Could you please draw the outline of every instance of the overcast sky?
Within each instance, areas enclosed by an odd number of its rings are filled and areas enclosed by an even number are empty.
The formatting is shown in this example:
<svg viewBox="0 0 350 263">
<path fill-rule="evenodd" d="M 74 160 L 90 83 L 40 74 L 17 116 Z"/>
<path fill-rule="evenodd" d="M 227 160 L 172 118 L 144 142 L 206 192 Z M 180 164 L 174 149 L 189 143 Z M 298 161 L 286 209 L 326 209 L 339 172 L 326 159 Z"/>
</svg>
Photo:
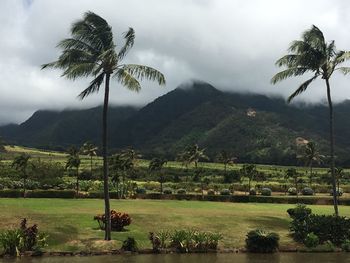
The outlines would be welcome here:
<svg viewBox="0 0 350 263">
<path fill-rule="evenodd" d="M 336 40 L 338 49 L 350 49 L 350 2 L 346 0 L 249 0 L 123 0 L 0 0 L 0 123 L 22 122 L 38 109 L 63 109 L 69 107 L 90 107 L 102 104 L 102 94 L 95 94 L 84 101 L 77 100 L 77 96 L 90 80 L 69 81 L 60 77 L 60 72 L 51 70 L 41 71 L 39 65 L 56 60 L 60 52 L 55 47 L 58 41 L 69 36 L 69 29 L 72 22 L 80 18 L 85 11 L 90 10 L 105 18 L 113 28 L 115 41 L 119 47 L 123 44 L 120 34 L 132 26 L 136 32 L 135 46 L 128 55 L 127 62 L 140 63 L 155 67 L 165 74 L 167 81 L 166 87 L 159 87 L 153 83 L 143 83 L 143 90 L 138 94 L 130 92 L 116 83 L 112 83 L 111 100 L 113 104 L 124 104 L 143 105 L 161 95 L 192 79 L 207 81 L 222 90 L 253 92 L 264 94 L 279 94 L 285 97 L 293 91 L 304 78 L 287 81 L 275 86 L 270 85 L 270 78 L 279 70 L 273 65 L 276 60 L 285 53 L 291 40 L 300 38 L 301 33 L 313 24 L 317 25 L 324 33 L 327 40 Z M 339 101 L 350 97 L 350 77 L 336 75 L 332 81 L 334 98 Z M 315 83 L 301 98 L 307 101 L 319 102 L 325 99 L 325 87 L 321 81 Z"/>
</svg>

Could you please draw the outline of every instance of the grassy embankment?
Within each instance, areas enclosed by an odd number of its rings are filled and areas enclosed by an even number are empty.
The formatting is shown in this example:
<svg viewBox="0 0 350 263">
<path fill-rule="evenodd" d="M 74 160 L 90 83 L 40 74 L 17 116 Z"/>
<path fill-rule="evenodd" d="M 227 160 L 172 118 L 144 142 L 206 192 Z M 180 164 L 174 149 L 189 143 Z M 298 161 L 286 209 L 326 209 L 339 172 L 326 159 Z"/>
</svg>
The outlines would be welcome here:
<svg viewBox="0 0 350 263">
<path fill-rule="evenodd" d="M 240 247 L 244 246 L 245 235 L 250 229 L 261 228 L 279 233 L 281 237 L 281 246 L 292 246 L 296 245 L 288 235 L 289 216 L 285 211 L 293 205 L 285 204 L 254 204 L 184 201 L 124 200 L 111 200 L 112 209 L 129 213 L 133 219 L 132 223 L 125 232 L 113 233 L 112 237 L 114 241 L 108 243 L 102 242 L 103 236 L 103 231 L 99 230 L 97 222 L 93 221 L 93 215 L 103 212 L 103 200 L 83 200 L 75 199 L 71 200 L 55 199 L 0 199 L 0 230 L 15 226 L 24 217 L 28 218 L 30 223 L 37 223 L 40 230 L 49 234 L 49 246 L 46 250 L 55 251 L 89 251 L 120 248 L 121 242 L 129 236 L 134 237 L 142 248 L 149 248 L 148 233 L 152 231 L 180 229 L 195 229 L 222 233 L 224 238 L 219 247 Z M 330 214 L 334 211 L 331 206 L 310 206 L 315 213 Z M 339 207 L 342 215 L 350 216 L 350 207 Z"/>
</svg>

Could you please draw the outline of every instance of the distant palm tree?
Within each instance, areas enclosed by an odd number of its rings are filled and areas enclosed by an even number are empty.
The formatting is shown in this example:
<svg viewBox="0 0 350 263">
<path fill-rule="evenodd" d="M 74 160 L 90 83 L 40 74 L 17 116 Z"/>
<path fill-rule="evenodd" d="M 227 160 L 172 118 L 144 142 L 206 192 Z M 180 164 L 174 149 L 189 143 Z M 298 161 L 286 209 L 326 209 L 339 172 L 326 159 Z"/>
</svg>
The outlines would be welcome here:
<svg viewBox="0 0 350 263">
<path fill-rule="evenodd" d="M 107 117 L 109 100 L 110 78 L 114 77 L 117 81 L 130 90 L 138 92 L 142 89 L 139 80 L 146 79 L 156 81 L 161 85 L 165 85 L 165 79 L 162 73 L 153 68 L 141 65 L 133 64 L 122 64 L 121 62 L 134 44 L 135 32 L 131 27 L 124 35 L 125 43 L 117 52 L 113 37 L 112 28 L 103 18 L 92 12 L 86 12 L 81 20 L 74 23 L 71 28 L 71 38 L 64 39 L 58 45 L 62 52 L 57 61 L 43 65 L 42 69 L 49 67 L 63 69 L 63 76 L 74 80 L 79 77 L 92 77 L 93 79 L 88 87 L 80 93 L 79 97 L 83 99 L 93 93 L 98 91 L 105 80 L 102 128 L 102 145 L 103 167 L 105 210 L 106 223 L 105 232 L 105 240 L 111 240 L 110 208 L 108 182 L 108 160 L 107 137 Z"/>
<path fill-rule="evenodd" d="M 310 188 L 312 184 L 313 172 L 313 164 L 321 164 L 324 158 L 325 157 L 318 152 L 316 145 L 314 142 L 308 142 L 305 146 L 303 150 L 304 150 L 302 154 L 303 155 L 298 156 L 298 158 L 303 159 L 305 163 L 305 165 L 309 167 L 310 171 L 309 178 L 309 184 Z"/>
<path fill-rule="evenodd" d="M 20 155 L 15 157 L 12 163 L 12 167 L 19 171 L 20 171 L 22 179 L 23 179 L 23 195 L 25 198 L 26 190 L 26 180 L 28 179 L 28 175 L 27 170 L 31 156 L 25 153 L 23 153 Z"/>
<path fill-rule="evenodd" d="M 330 138 L 330 152 L 331 166 L 332 184 L 334 195 L 333 199 L 335 215 L 339 216 L 336 194 L 335 162 L 334 153 L 334 135 L 333 112 L 333 107 L 331 95 L 330 79 L 335 70 L 346 74 L 350 73 L 350 67 L 340 67 L 339 65 L 346 61 L 350 58 L 350 51 L 339 51 L 336 49 L 334 41 L 327 43 L 321 30 L 317 27 L 313 25 L 310 29 L 305 31 L 302 35 L 302 40 L 297 40 L 292 42 L 289 48 L 290 53 L 277 60 L 276 65 L 280 67 L 285 66 L 286 69 L 278 73 L 272 78 L 271 82 L 275 84 L 290 77 L 301 76 L 307 73 L 311 73 L 314 75 L 298 87 L 296 91 L 291 94 L 288 99 L 288 103 L 291 101 L 297 96 L 307 90 L 310 84 L 320 76 L 325 81 L 329 108 Z"/>
<path fill-rule="evenodd" d="M 68 154 L 66 164 L 66 169 L 75 169 L 76 171 L 76 195 L 78 198 L 79 190 L 79 169 L 81 162 L 78 149 L 74 147 L 70 147 L 72 148 L 68 149 Z"/>
<path fill-rule="evenodd" d="M 158 173 L 159 174 L 160 190 L 161 195 L 163 192 L 163 184 L 165 180 L 164 174 L 163 174 L 161 170 L 162 170 L 163 166 L 167 163 L 167 160 L 160 158 L 154 158 L 150 161 L 149 166 L 149 171 Z"/>
<path fill-rule="evenodd" d="M 293 180 L 294 187 L 296 188 L 296 193 L 298 199 L 299 187 L 298 188 L 300 181 L 301 183 L 300 175 L 295 168 L 290 168 L 285 171 L 285 178 L 286 180 L 291 179 Z"/>
<path fill-rule="evenodd" d="M 218 156 L 218 161 L 224 165 L 224 169 L 225 175 L 227 172 L 227 165 L 233 165 L 237 158 L 230 155 L 227 151 L 223 150 L 222 150 Z"/>
<path fill-rule="evenodd" d="M 179 161 L 180 159 L 183 163 L 183 164 L 187 166 L 193 163 L 194 164 L 196 169 L 198 168 L 198 162 L 201 160 L 207 160 L 209 159 L 207 155 L 203 152 L 205 152 L 205 149 L 200 149 L 198 145 L 196 144 L 192 144 L 194 145 L 187 146 L 184 152 L 182 152 L 179 156 Z"/>
<path fill-rule="evenodd" d="M 244 164 L 242 168 L 240 169 L 240 173 L 242 177 L 246 177 L 248 180 L 248 192 L 250 191 L 251 187 L 251 183 L 256 177 L 258 173 L 256 166 L 257 165 L 251 164 Z"/>
<path fill-rule="evenodd" d="M 97 156 L 97 153 L 98 147 L 97 147 L 90 142 L 85 142 L 81 148 L 81 153 L 90 157 L 90 172 L 92 176 L 93 164 L 93 157 Z"/>
</svg>

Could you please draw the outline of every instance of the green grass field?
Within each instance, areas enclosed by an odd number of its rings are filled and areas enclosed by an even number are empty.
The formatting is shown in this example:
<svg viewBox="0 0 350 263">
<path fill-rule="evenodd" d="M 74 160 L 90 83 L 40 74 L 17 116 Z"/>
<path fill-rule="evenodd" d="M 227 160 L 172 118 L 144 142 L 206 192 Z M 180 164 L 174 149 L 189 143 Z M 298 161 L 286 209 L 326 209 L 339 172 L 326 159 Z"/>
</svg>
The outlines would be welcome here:
<svg viewBox="0 0 350 263">
<path fill-rule="evenodd" d="M 94 214 L 103 213 L 103 200 L 83 200 L 75 199 L 71 200 L 57 199 L 0 199 L 0 229 L 7 229 L 18 224 L 21 218 L 25 217 L 29 219 L 29 223 L 37 223 L 40 230 L 49 234 L 49 246 L 46 250 L 57 251 L 86 251 L 116 248 L 120 248 L 122 240 L 129 236 L 134 237 L 142 248 L 149 248 L 148 232 L 153 231 L 177 229 L 192 229 L 219 232 L 223 234 L 224 238 L 221 247 L 244 247 L 245 234 L 251 229 L 262 228 L 279 233 L 281 237 L 281 246 L 296 245 L 288 235 L 289 216 L 285 211 L 293 205 L 269 204 L 253 204 L 187 201 L 161 201 L 139 200 L 111 200 L 111 208 L 130 214 L 133 221 L 125 232 L 113 233 L 112 237 L 114 241 L 107 244 L 101 241 L 104 232 L 97 228 L 98 224 L 93 219 Z M 334 211 L 331 206 L 310 206 L 315 213 L 330 214 Z M 350 207 L 339 207 L 342 215 L 350 216 Z"/>
</svg>

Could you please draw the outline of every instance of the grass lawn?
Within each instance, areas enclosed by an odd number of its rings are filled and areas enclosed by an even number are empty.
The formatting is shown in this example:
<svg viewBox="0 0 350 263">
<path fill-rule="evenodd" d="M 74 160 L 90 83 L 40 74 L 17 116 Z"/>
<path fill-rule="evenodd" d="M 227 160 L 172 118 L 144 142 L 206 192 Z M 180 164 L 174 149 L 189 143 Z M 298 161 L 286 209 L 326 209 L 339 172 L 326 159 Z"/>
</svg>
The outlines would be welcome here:
<svg viewBox="0 0 350 263">
<path fill-rule="evenodd" d="M 245 236 L 248 230 L 260 227 L 277 232 L 281 235 L 281 245 L 295 244 L 288 236 L 288 229 L 289 219 L 286 210 L 294 205 L 282 204 L 251 204 L 214 202 L 184 201 L 140 200 L 111 200 L 111 207 L 116 210 L 129 213 L 133 221 L 125 232 L 113 233 L 112 238 L 116 241 L 107 243 L 99 241 L 103 238 L 103 232 L 97 228 L 98 224 L 93 219 L 93 215 L 103 212 L 103 200 L 71 199 L 0 199 L 0 229 L 5 229 L 16 226 L 22 217 L 29 218 L 29 224 L 37 222 L 40 230 L 49 234 L 49 246 L 47 250 L 57 251 L 61 250 L 68 251 L 86 251 L 110 248 L 120 248 L 121 242 L 129 236 L 134 237 L 138 242 L 140 247 L 146 248 L 150 246 L 147 235 L 149 231 L 180 229 L 188 228 L 222 233 L 224 237 L 221 247 L 240 247 L 244 245 Z M 331 214 L 333 210 L 331 206 L 310 206 L 314 212 Z M 340 207 L 340 214 L 350 216 L 350 207 Z"/>
</svg>

